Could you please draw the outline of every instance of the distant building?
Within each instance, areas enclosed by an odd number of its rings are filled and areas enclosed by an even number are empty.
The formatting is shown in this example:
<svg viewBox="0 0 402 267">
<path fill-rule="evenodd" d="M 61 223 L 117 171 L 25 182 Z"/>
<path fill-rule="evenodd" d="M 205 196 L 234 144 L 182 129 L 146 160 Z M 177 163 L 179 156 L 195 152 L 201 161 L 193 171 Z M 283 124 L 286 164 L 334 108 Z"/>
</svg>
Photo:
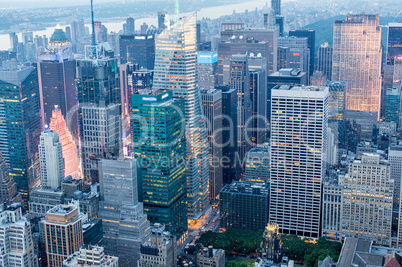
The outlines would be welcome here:
<svg viewBox="0 0 402 267">
<path fill-rule="evenodd" d="M 118 257 L 109 256 L 104 254 L 104 248 L 102 247 L 88 245 L 84 245 L 79 251 L 73 254 L 66 259 L 64 261 L 62 266 L 65 267 L 119 267 L 118 261 Z"/>
<path fill-rule="evenodd" d="M 138 262 L 138 267 L 164 267 L 177 266 L 177 247 L 176 240 L 175 236 L 169 234 L 169 232 L 165 232 L 164 226 L 159 224 L 155 224 L 151 229 L 151 234 L 148 240 L 144 242 L 141 246 L 140 253 L 140 258 Z"/>
<path fill-rule="evenodd" d="M 267 77 L 265 69 L 249 69 L 250 81 L 250 87 L 251 109 L 251 141 L 254 146 L 266 142 L 266 134 L 268 125 L 267 116 L 267 108 L 266 104 L 267 96 Z"/>
<path fill-rule="evenodd" d="M 50 267 L 62 266 L 64 260 L 79 249 L 83 244 L 82 217 L 77 207 L 70 205 L 58 205 L 47 212 L 47 217 L 43 222 L 44 228 L 44 232 L 46 244 L 47 262 Z"/>
<path fill-rule="evenodd" d="M 385 109 L 384 120 L 387 122 L 394 122 L 399 125 L 400 115 L 400 104 L 401 92 L 400 88 L 388 88 L 386 89 L 385 104 Z"/>
<path fill-rule="evenodd" d="M 278 37 L 278 62 L 277 69 L 287 68 L 291 68 L 298 69 L 302 71 L 307 73 L 307 78 L 309 81 L 310 55 L 308 45 L 308 38 L 288 37 Z"/>
<path fill-rule="evenodd" d="M 9 266 L 20 267 L 38 267 L 38 260 L 35 255 L 30 223 L 26 217 L 22 215 L 22 210 L 20 204 L 14 204 L 5 209 L 1 206 L 0 219 L 0 242 L 1 246 L 0 255 L 0 265 L 5 267 Z"/>
<path fill-rule="evenodd" d="M 197 68 L 198 82 L 200 89 L 213 89 L 217 86 L 218 72 L 218 52 L 200 51 L 197 54 Z"/>
<path fill-rule="evenodd" d="M 166 12 L 164 11 L 158 11 L 158 29 L 163 30 L 170 24 L 168 16 Z"/>
<path fill-rule="evenodd" d="M 129 34 L 135 34 L 135 19 L 131 17 L 130 17 L 126 19 L 126 32 L 124 33 Z"/>
<path fill-rule="evenodd" d="M 332 60 L 333 48 L 326 43 L 323 44 L 318 47 L 318 62 L 316 68 L 317 71 L 321 71 L 322 72 L 326 75 L 328 80 L 332 80 Z"/>
<path fill-rule="evenodd" d="M 392 207 L 394 186 L 394 182 L 390 176 L 390 167 L 388 163 L 381 160 L 379 155 L 367 154 L 361 155 L 361 160 L 355 160 L 349 163 L 349 167 L 348 172 L 342 180 L 343 189 L 342 210 L 342 235 L 345 237 L 355 237 L 373 240 L 375 244 L 386 246 L 391 246 Z"/>
<path fill-rule="evenodd" d="M 131 62 L 132 63 L 138 63 L 140 67 L 145 69 L 152 70 L 154 69 L 155 59 L 155 40 L 153 35 L 149 35 L 145 34 L 138 34 L 140 35 L 131 34 L 119 35 L 120 55 L 120 63 L 123 64 Z"/>
<path fill-rule="evenodd" d="M 337 81 L 331 81 L 329 80 L 324 83 L 324 87 L 325 86 L 329 87 L 329 99 L 328 116 L 328 120 L 329 122 L 334 121 L 343 121 L 344 117 L 345 107 L 345 94 L 346 90 L 347 82 Z"/>
<path fill-rule="evenodd" d="M 247 154 L 247 157 L 245 169 L 245 176 L 244 181 L 249 182 L 255 182 L 270 183 L 270 148 L 268 144 L 263 144 L 251 149 Z"/>
<path fill-rule="evenodd" d="M 269 193 L 270 189 L 269 183 L 243 182 L 234 182 L 231 184 L 225 185 L 220 192 L 220 207 L 221 227 L 226 229 L 230 228 L 245 229 L 256 231 L 264 229 L 268 222 Z"/>
<path fill-rule="evenodd" d="M 395 58 L 398 57 L 402 56 L 402 41 L 400 36 L 402 35 L 402 23 L 400 22 L 393 22 L 388 24 L 388 36 L 387 41 L 388 39 L 387 48 L 387 65 L 394 65 L 395 63 Z"/>
<path fill-rule="evenodd" d="M 298 30 L 290 30 L 289 33 L 289 37 L 294 36 L 300 38 L 307 38 L 308 42 L 308 47 L 310 55 L 309 58 L 309 74 L 311 77 L 315 69 L 315 30 L 304 29 L 300 29 Z"/>
<path fill-rule="evenodd" d="M 60 205 L 64 203 L 64 196 L 65 196 L 64 192 L 60 190 L 56 190 L 48 188 L 44 188 L 38 187 L 40 188 L 34 188 L 31 192 L 29 202 L 29 213 L 31 217 L 38 218 L 42 218 L 46 217 L 48 211 L 55 206 Z"/>
</svg>

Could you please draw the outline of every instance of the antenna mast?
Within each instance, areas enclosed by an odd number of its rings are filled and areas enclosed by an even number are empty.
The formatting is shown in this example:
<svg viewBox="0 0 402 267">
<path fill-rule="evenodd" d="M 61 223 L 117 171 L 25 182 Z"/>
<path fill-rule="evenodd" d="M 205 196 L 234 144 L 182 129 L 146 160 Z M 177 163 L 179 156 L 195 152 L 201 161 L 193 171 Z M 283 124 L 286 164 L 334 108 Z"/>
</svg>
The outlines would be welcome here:
<svg viewBox="0 0 402 267">
<path fill-rule="evenodd" d="M 96 45 L 95 32 L 94 14 L 93 7 L 93 0 L 91 0 L 91 14 L 92 30 L 92 45 L 94 46 Z"/>
</svg>

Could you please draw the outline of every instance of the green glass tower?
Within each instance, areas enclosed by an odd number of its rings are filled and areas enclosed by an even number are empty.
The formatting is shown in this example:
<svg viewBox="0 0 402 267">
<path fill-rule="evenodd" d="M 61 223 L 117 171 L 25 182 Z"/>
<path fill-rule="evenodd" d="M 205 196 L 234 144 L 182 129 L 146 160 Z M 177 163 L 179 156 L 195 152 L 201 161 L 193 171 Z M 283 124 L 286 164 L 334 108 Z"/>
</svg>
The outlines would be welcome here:
<svg viewBox="0 0 402 267">
<path fill-rule="evenodd" d="M 186 146 L 185 139 L 185 120 L 184 111 L 185 101 L 181 98 L 173 98 L 172 91 L 158 91 L 142 90 L 137 94 L 132 95 L 132 111 L 133 139 L 135 156 L 138 161 L 140 171 L 139 186 L 139 199 L 143 201 L 145 212 L 152 223 L 160 223 L 166 225 L 166 230 L 179 238 L 187 229 L 187 207 L 185 161 Z"/>
<path fill-rule="evenodd" d="M 10 173 L 17 185 L 18 192 L 21 192 L 24 208 L 28 209 L 29 190 L 39 184 L 40 178 L 38 148 L 42 126 L 41 124 L 39 90 L 37 74 L 35 67 L 28 66 L 20 69 L 0 71 L 0 149 L 6 162 L 9 166 Z"/>
</svg>

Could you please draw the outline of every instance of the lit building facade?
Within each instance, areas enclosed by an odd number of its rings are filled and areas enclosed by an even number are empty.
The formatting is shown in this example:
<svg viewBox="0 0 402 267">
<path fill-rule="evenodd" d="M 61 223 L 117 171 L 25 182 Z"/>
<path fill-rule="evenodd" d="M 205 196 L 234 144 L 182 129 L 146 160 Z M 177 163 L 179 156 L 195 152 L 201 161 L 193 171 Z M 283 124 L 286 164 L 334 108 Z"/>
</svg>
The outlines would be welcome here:
<svg viewBox="0 0 402 267">
<path fill-rule="evenodd" d="M 270 146 L 267 144 L 263 144 L 253 148 L 247 153 L 247 157 L 245 169 L 245 176 L 244 181 L 251 182 L 257 182 L 270 183 Z"/>
<path fill-rule="evenodd" d="M 345 109 L 350 110 L 369 112 L 376 112 L 379 119 L 380 115 L 381 93 L 381 60 L 382 56 L 381 41 L 381 27 L 379 27 L 379 15 L 348 15 L 345 20 L 336 20 L 334 25 L 333 44 L 333 58 L 332 81 L 344 81 L 348 82 L 348 87 L 346 93 Z"/>
<path fill-rule="evenodd" d="M 380 160 L 380 156 L 371 154 L 363 154 L 360 160 L 355 160 L 349 163 L 348 172 L 342 180 L 343 189 L 342 210 L 342 232 L 343 238 L 348 237 L 354 237 L 373 240 L 375 244 L 386 246 L 391 246 L 392 207 L 394 182 L 390 178 L 390 167 L 388 163 Z"/>
<path fill-rule="evenodd" d="M 186 161 L 188 215 L 190 219 L 199 219 L 204 213 L 209 206 L 209 189 L 208 140 L 205 121 L 202 117 L 203 113 L 200 92 L 196 75 L 197 52 L 196 49 L 196 26 L 197 16 L 195 14 L 183 19 L 168 30 L 166 30 L 156 37 L 155 68 L 153 85 L 153 89 L 172 90 L 175 98 L 185 98 L 186 140 Z"/>
<path fill-rule="evenodd" d="M 119 38 L 120 52 L 120 56 L 121 64 L 128 63 L 138 63 L 140 67 L 146 69 L 153 70 L 155 62 L 155 39 L 153 35 L 143 34 L 127 34 L 125 35 L 120 35 Z"/>
<path fill-rule="evenodd" d="M 62 146 L 62 152 L 64 160 L 64 172 L 65 176 L 71 175 L 74 179 L 79 178 L 80 174 L 79 169 L 79 162 L 78 155 L 77 146 L 67 126 L 63 116 L 60 109 L 56 108 L 56 109 L 52 111 L 52 117 L 49 126 L 49 130 L 56 131 L 59 136 L 59 140 Z"/>
<path fill-rule="evenodd" d="M 271 169 L 270 222 L 278 224 L 282 233 L 315 238 L 320 237 L 320 231 L 322 180 L 326 172 L 328 120 L 328 87 L 316 87 L 282 86 L 273 88 L 271 102 L 271 155 L 270 159 Z"/>
<path fill-rule="evenodd" d="M 198 82 L 200 89 L 214 89 L 217 84 L 217 78 L 218 72 L 217 74 L 218 60 L 218 52 L 200 51 L 197 54 L 197 68 Z"/>
<path fill-rule="evenodd" d="M 42 187 L 53 188 L 59 188 L 64 178 L 64 161 L 62 151 L 62 145 L 60 141 L 57 132 L 50 130 L 46 130 L 41 133 L 40 139 L 39 150 L 40 163 L 41 177 L 41 183 Z"/>
<path fill-rule="evenodd" d="M 156 91 L 142 94 L 141 92 L 132 96 L 133 102 L 133 139 L 135 156 L 140 164 L 139 169 L 141 170 L 140 183 L 139 198 L 144 204 L 144 210 L 148 217 L 151 223 L 157 223 L 164 224 L 167 230 L 179 238 L 187 229 L 186 192 L 185 158 L 186 154 L 184 106 L 184 100 L 180 98 L 173 98 L 173 91 L 160 92 Z"/>
<path fill-rule="evenodd" d="M 328 117 L 328 121 L 343 121 L 344 117 L 345 105 L 345 95 L 347 84 L 347 82 L 337 81 L 333 81 L 327 80 L 324 84 L 325 87 L 326 85 L 329 89 L 329 100 Z"/>
<path fill-rule="evenodd" d="M 16 197 L 17 191 L 16 184 L 13 179 L 9 172 L 9 167 L 6 162 L 2 155 L 2 153 L 0 150 L 0 199 L 1 203 L 6 203 L 13 202 L 13 198 Z"/>
</svg>

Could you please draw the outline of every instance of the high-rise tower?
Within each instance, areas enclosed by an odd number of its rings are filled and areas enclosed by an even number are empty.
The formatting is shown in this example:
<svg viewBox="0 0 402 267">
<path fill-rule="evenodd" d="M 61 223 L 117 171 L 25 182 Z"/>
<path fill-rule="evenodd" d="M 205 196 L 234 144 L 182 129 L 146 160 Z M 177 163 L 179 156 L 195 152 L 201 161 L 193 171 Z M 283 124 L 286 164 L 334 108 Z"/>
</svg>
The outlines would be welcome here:
<svg viewBox="0 0 402 267">
<path fill-rule="evenodd" d="M 176 23 L 170 30 L 166 30 L 156 37 L 155 64 L 155 68 L 153 86 L 154 90 L 160 89 L 165 90 L 173 90 L 173 96 L 185 99 L 186 138 L 187 162 L 186 170 L 187 180 L 187 188 L 188 214 L 190 218 L 198 220 L 209 206 L 209 191 L 208 178 L 209 174 L 208 157 L 208 140 L 205 122 L 203 116 L 200 92 L 196 75 L 197 54 L 196 49 L 196 13 Z"/>
<path fill-rule="evenodd" d="M 50 130 L 46 130 L 40 135 L 39 154 L 40 159 L 41 181 L 42 187 L 53 188 L 59 188 L 64 178 L 64 163 L 62 151 L 62 145 L 59 140 L 59 135 L 54 131 Z"/>
<path fill-rule="evenodd" d="M 336 20 L 334 25 L 333 44 L 333 56 L 332 81 L 344 81 L 348 82 L 348 87 L 346 93 L 345 109 L 349 110 L 369 112 L 377 112 L 377 116 L 380 117 L 381 92 L 381 29 L 379 26 L 379 15 L 368 15 L 363 14 L 359 15 L 349 15 L 343 20 Z"/>
<path fill-rule="evenodd" d="M 326 161 L 328 114 L 328 87 L 305 87 L 282 85 L 272 89 L 271 108 L 271 153 L 270 157 L 271 171 L 270 222 L 278 224 L 282 233 L 289 234 L 295 234 L 300 236 L 316 238 L 320 237 L 320 224 L 322 180 L 325 174 Z"/>
</svg>

